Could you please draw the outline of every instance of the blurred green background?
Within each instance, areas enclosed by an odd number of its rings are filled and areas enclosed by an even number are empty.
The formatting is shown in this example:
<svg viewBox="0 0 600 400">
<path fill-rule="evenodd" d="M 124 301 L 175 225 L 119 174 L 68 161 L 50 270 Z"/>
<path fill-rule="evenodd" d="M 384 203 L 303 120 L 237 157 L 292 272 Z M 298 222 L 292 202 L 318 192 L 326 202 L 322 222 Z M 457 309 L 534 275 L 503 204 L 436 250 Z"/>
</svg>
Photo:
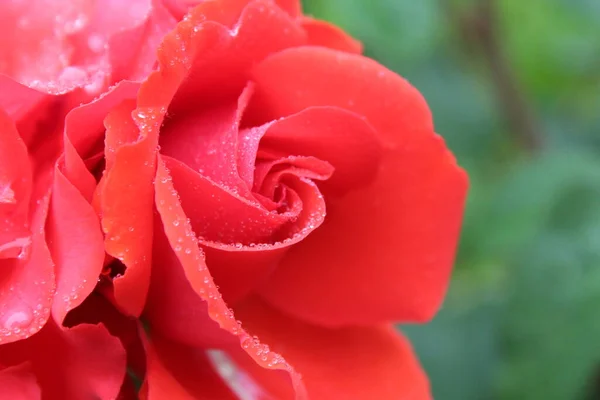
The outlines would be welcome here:
<svg viewBox="0 0 600 400">
<path fill-rule="evenodd" d="M 453 282 L 446 303 L 434 321 L 428 325 L 402 327 L 412 340 L 432 383 L 436 400 L 600 400 L 600 0 L 304 0 L 305 13 L 336 23 L 365 43 L 366 53 L 405 77 L 423 93 L 432 108 L 437 128 L 471 176 L 471 189 Z"/>
</svg>

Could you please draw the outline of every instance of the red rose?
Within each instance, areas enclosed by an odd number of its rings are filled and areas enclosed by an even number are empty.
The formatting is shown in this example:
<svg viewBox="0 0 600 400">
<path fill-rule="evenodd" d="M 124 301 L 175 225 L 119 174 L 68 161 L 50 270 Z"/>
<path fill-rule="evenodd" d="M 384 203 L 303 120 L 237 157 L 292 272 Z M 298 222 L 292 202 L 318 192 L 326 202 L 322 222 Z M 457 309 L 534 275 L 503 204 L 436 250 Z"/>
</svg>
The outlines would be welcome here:
<svg viewBox="0 0 600 400">
<path fill-rule="evenodd" d="M 337 27 L 302 16 L 298 0 L 190 0 L 80 1 L 0 3 L 3 39 L 0 50 L 0 236 L 0 389 L 10 399 L 136 398 L 130 375 L 142 380 L 141 399 L 234 399 L 241 391 L 252 398 L 369 399 L 429 399 L 428 383 L 405 339 L 394 330 L 390 322 L 421 322 L 430 319 L 440 305 L 449 281 L 468 180 L 434 130 L 429 110 L 420 94 L 402 78 L 360 54 L 361 46 Z"/>
</svg>

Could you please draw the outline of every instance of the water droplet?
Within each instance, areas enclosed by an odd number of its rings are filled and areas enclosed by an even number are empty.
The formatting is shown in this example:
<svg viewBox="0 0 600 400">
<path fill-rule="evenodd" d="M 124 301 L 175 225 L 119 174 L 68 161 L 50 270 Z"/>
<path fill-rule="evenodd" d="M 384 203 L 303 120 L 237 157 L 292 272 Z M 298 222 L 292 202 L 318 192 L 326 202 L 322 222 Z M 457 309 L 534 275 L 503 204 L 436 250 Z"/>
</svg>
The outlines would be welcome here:
<svg viewBox="0 0 600 400">
<path fill-rule="evenodd" d="M 64 28 L 65 33 L 66 33 L 70 34 L 75 33 L 81 30 L 85 27 L 88 22 L 88 19 L 86 15 L 80 14 L 74 20 L 70 21 L 65 21 L 63 28 Z"/>
<path fill-rule="evenodd" d="M 89 48 L 94 52 L 98 53 L 105 49 L 106 45 L 106 43 L 104 39 L 101 35 L 97 34 L 91 34 L 88 38 L 88 39 L 87 43 Z"/>
<path fill-rule="evenodd" d="M 7 314 L 2 323 L 2 326 L 7 330 L 12 332 L 18 329 L 22 329 L 30 326 L 33 319 L 33 313 L 30 307 L 23 305 L 19 307 L 12 310 Z"/>
</svg>

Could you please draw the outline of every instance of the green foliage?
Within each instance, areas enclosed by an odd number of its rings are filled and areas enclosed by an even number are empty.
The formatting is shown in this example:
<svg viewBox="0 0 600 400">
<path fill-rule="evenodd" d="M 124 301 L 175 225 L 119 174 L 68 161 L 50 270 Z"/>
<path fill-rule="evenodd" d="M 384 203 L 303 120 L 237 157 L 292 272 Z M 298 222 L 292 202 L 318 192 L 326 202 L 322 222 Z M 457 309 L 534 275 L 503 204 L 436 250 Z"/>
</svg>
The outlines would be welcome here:
<svg viewBox="0 0 600 400">
<path fill-rule="evenodd" d="M 481 1 L 475 0 L 304 0 L 306 13 L 337 23 L 364 42 L 367 54 L 408 78 L 426 96 L 434 115 L 436 126 L 471 177 L 471 188 L 454 279 L 447 302 L 436 318 L 426 326 L 403 326 L 431 379 L 436 400 L 583 400 L 600 398 L 591 386 L 600 371 L 600 44 L 600 2 L 596 0 L 495 0 L 496 45 L 515 82 L 498 79 L 487 50 L 477 46 L 479 35 L 469 24 L 481 24 Z M 503 105 L 499 92 L 512 82 L 521 92 L 529 109 L 521 114 L 534 122 L 542 141 L 541 149 L 524 148 L 520 139 L 526 134 Z"/>
</svg>

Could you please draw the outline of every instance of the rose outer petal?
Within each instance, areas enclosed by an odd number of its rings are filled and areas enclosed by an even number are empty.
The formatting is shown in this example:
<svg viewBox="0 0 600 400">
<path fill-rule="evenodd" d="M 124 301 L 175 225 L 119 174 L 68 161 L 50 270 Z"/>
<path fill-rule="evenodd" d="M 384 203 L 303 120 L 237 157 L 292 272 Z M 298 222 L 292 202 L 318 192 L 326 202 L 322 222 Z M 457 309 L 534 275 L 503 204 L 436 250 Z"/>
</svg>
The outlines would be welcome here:
<svg viewBox="0 0 600 400">
<path fill-rule="evenodd" d="M 206 5 L 206 3 L 212 3 L 207 6 L 214 9 L 219 8 L 222 15 L 233 15 L 239 13 L 232 18 L 237 18 L 241 9 L 252 1 L 250 0 L 221 0 L 217 1 L 195 0 L 162 0 L 166 8 L 168 8 L 175 18 L 181 20 L 190 9 L 199 5 Z M 282 9 L 295 18 L 301 14 L 301 7 L 300 0 L 275 0 L 275 3 Z M 210 19 L 214 19 L 213 14 L 210 14 Z M 223 23 L 223 20 L 219 21 Z"/>
<path fill-rule="evenodd" d="M 274 0 L 275 3 L 283 10 L 287 12 L 290 16 L 295 17 L 299 17 L 302 13 L 302 6 L 300 0 Z"/>
<path fill-rule="evenodd" d="M 0 363 L 4 365 L 18 365 L 28 361 L 40 387 L 44 399 L 88 399 L 92 398 L 105 400 L 114 399 L 118 395 L 125 372 L 125 353 L 118 339 L 111 336 L 103 325 L 82 325 L 69 329 L 61 329 L 52 320 L 37 334 L 26 340 L 0 346 Z"/>
<path fill-rule="evenodd" d="M 11 78 L 5 75 L 0 74 L 0 109 L 2 109 L 11 117 L 13 121 L 19 122 L 23 118 L 43 100 L 45 96 L 44 94 L 22 85 Z"/>
<path fill-rule="evenodd" d="M 89 18 L 90 1 L 57 1 L 50 3 L 43 1 L 34 1 L 30 2 L 0 2 L 0 20 L 2 31 L 0 42 L 0 72 L 23 84 L 46 93 L 61 94 L 86 85 L 92 82 L 88 67 L 100 67 L 85 64 L 84 68 L 71 66 L 74 48 L 68 37 L 83 28 Z M 103 74 L 107 71 L 97 71 Z"/>
<path fill-rule="evenodd" d="M 295 371 L 279 354 L 269 351 L 268 346 L 252 339 L 235 319 L 233 312 L 226 305 L 205 263 L 204 256 L 198 245 L 198 240 L 186 218 L 177 196 L 177 192 L 173 187 L 169 173 L 165 166 L 163 161 L 159 159 L 155 184 L 157 208 L 161 217 L 165 233 L 172 248 L 178 248 L 176 255 L 180 262 L 187 280 L 199 298 L 206 302 L 209 315 L 211 319 L 219 324 L 225 336 L 229 334 L 237 337 L 251 359 L 264 368 L 272 370 L 283 370 L 289 374 L 294 388 L 301 397 L 304 390 L 300 377 Z"/>
<path fill-rule="evenodd" d="M 328 22 L 308 17 L 303 17 L 301 20 L 302 26 L 307 33 L 308 37 L 308 43 L 311 45 L 322 46 L 337 50 L 344 51 L 350 53 L 361 54 L 363 50 L 362 44 L 360 42 L 353 38 L 340 28 Z"/>
<path fill-rule="evenodd" d="M 46 221 L 50 197 L 49 193 L 37 193 L 34 197 L 37 206 L 31 221 L 31 246 L 23 257 L 12 259 L 0 260 L 0 345 L 25 339 L 38 332 L 48 320 L 55 289 L 55 283 L 54 266 L 46 243 L 44 226 Z"/>
<path fill-rule="evenodd" d="M 278 351 L 288 359 L 302 375 L 310 400 L 344 399 L 349 400 L 398 400 L 428 400 L 432 399 L 426 375 L 420 366 L 407 340 L 390 326 L 352 327 L 337 329 L 327 329 L 310 325 L 283 315 L 261 301 L 256 299 L 249 300 L 234 308 L 236 315 L 243 320 L 249 332 L 257 335 L 270 344 L 273 350 Z M 258 383 L 272 394 L 275 398 L 284 400 L 293 398 L 279 380 L 272 379 L 255 366 L 238 357 L 234 357 L 241 368 L 245 368 Z"/>
<path fill-rule="evenodd" d="M 158 335 L 151 335 L 151 339 L 144 337 L 147 359 L 146 376 L 140 392 L 140 400 L 161 400 L 169 398 L 180 400 L 236 400 L 237 398 L 225 384 L 220 376 L 214 371 L 206 355 L 202 349 L 190 347 L 162 338 Z"/>
<path fill-rule="evenodd" d="M 153 186 L 158 140 L 158 132 L 165 111 L 136 109 L 134 102 L 127 101 L 113 109 L 105 119 L 106 131 L 106 146 L 105 150 L 106 166 L 105 174 L 98 188 L 102 218 L 102 226 L 105 233 L 105 248 L 107 253 L 121 261 L 127 268 L 124 275 L 113 280 L 115 298 L 117 305 L 130 315 L 139 316 L 144 306 L 150 281 L 150 272 L 152 245 Z"/>
<path fill-rule="evenodd" d="M 131 370 L 137 376 L 141 377 L 145 375 L 146 359 L 144 349 L 139 334 L 140 327 L 139 320 L 127 316 L 119 312 L 112 302 L 96 291 L 85 299 L 81 305 L 70 312 L 64 322 L 64 326 L 71 327 L 83 324 L 92 324 L 96 325 L 103 324 L 111 335 L 119 339 L 127 354 L 127 368 Z"/>
<path fill-rule="evenodd" d="M 175 27 L 176 21 L 162 4 L 160 0 L 130 0 L 126 2 L 119 0 L 105 0 L 96 3 L 96 17 L 93 23 L 95 33 L 88 35 L 87 44 L 93 52 L 102 50 L 104 46 L 108 48 L 110 62 L 112 71 L 111 80 L 114 83 L 124 79 L 140 81 L 146 78 L 148 74 L 154 70 L 156 63 L 156 49 L 165 35 Z M 111 30 L 107 29 L 109 25 Z"/>
<path fill-rule="evenodd" d="M 67 312 L 81 304 L 94 289 L 103 266 L 105 256 L 104 241 L 99 219 L 91 203 L 96 184 L 95 179 L 87 168 L 82 158 L 87 157 L 98 147 L 102 145 L 104 135 L 102 121 L 107 111 L 127 98 L 135 98 L 137 85 L 123 82 L 100 98 L 90 103 L 71 110 L 66 117 L 64 133 L 64 152 L 56 163 L 54 175 L 53 192 L 47 227 L 48 240 L 53 259 L 56 265 L 57 283 L 55 299 L 52 308 L 54 318 L 57 323 L 61 324 Z"/>
<path fill-rule="evenodd" d="M 124 79 L 143 79 L 154 67 L 156 59 L 155 50 L 164 35 L 174 27 L 175 21 L 158 0 L 132 0 L 127 2 L 111 0 L 97 2 L 92 0 L 47 2 L 36 0 L 30 2 L 1 2 L 0 7 L 0 18 L 3 28 L 0 40 L 0 72 L 25 85 L 45 93 L 58 95 L 74 91 L 79 88 L 85 89 L 77 95 L 88 101 L 110 85 Z"/>
<path fill-rule="evenodd" d="M 440 305 L 448 284 L 460 228 L 467 186 L 467 176 L 457 165 L 441 138 L 434 134 L 430 112 L 420 94 L 402 78 L 373 61 L 364 57 L 317 47 L 302 47 L 282 51 L 259 64 L 252 74 L 257 87 L 246 115 L 257 123 L 292 114 L 312 106 L 338 106 L 364 116 L 377 130 L 384 145 L 383 156 L 379 173 L 372 183 L 339 199 L 330 199 L 328 206 L 330 213 L 322 227 L 291 249 L 262 291 L 262 295 L 273 306 L 309 321 L 328 326 L 351 324 L 366 324 L 388 320 L 421 321 L 430 319 Z"/>
<path fill-rule="evenodd" d="M 105 255 L 103 238 L 99 220 L 91 205 L 69 181 L 58 167 L 55 170 L 51 204 L 48 221 L 46 226 L 51 254 L 56 266 L 56 281 L 57 285 L 52 310 L 53 317 L 57 323 L 61 324 L 67 313 L 82 302 L 93 290 L 103 266 Z"/>
<path fill-rule="evenodd" d="M 31 365 L 28 363 L 23 363 L 18 365 L 0 370 L 0 387 L 2 391 L 2 395 L 11 400 L 41 400 L 41 391 L 35 376 L 31 370 Z"/>
<path fill-rule="evenodd" d="M 160 98 L 160 103 L 169 105 L 169 111 L 175 115 L 180 114 L 184 110 L 195 109 L 229 100 L 238 96 L 247 84 L 249 68 L 270 54 L 286 48 L 305 44 L 306 36 L 298 23 L 268 0 L 256 0 L 248 2 L 232 1 L 203 2 L 191 10 L 187 18 L 179 23 L 175 31 L 166 36 L 159 50 L 158 55 L 163 75 L 159 79 L 163 80 L 162 89 L 168 88 L 167 94 L 147 93 L 141 97 L 147 99 Z M 177 93 L 172 102 L 171 91 L 174 85 Z M 157 106 L 157 102 L 153 100 L 150 106 Z M 237 5 L 228 8 L 229 3 Z"/>
<path fill-rule="evenodd" d="M 32 170 L 29 159 L 27 147 L 21 138 L 12 120 L 0 108 L 0 259 L 17 257 L 31 242 L 31 234 L 29 230 L 29 205 L 32 189 Z"/>
</svg>

